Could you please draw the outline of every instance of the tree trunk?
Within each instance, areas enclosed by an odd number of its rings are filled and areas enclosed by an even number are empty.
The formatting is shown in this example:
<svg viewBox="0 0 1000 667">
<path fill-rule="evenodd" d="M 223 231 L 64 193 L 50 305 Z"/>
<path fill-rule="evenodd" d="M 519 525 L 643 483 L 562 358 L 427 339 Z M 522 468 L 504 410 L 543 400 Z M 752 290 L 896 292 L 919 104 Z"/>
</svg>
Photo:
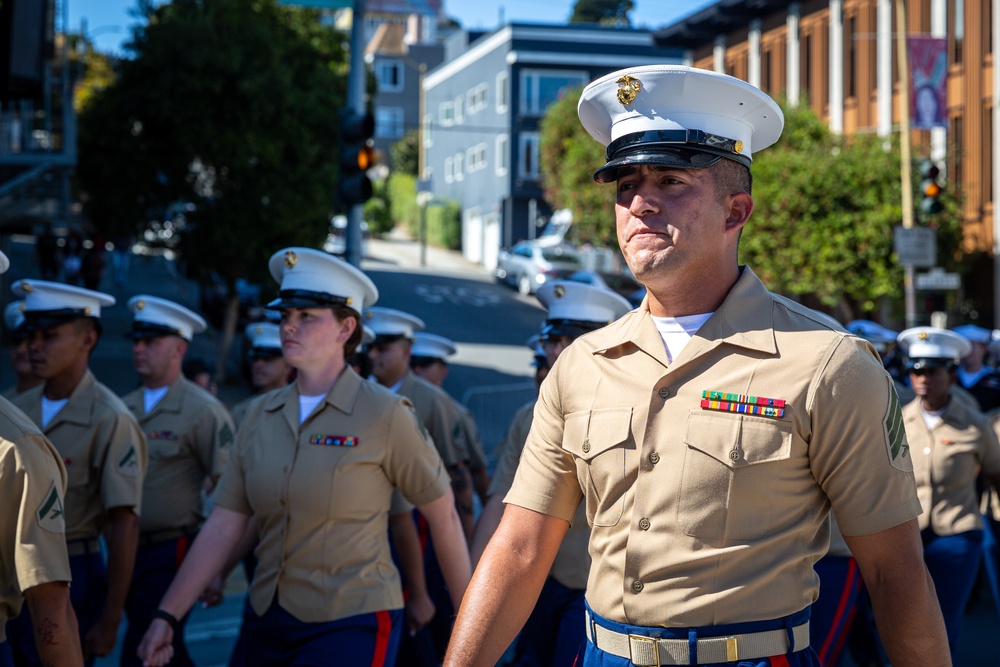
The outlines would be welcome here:
<svg viewBox="0 0 1000 667">
<path fill-rule="evenodd" d="M 216 382 L 220 385 L 228 380 L 227 365 L 239 317 L 239 296 L 235 288 L 231 288 L 229 297 L 226 303 L 225 316 L 224 315 L 222 334 L 219 340 L 216 361 L 216 370 L 215 374 Z"/>
</svg>

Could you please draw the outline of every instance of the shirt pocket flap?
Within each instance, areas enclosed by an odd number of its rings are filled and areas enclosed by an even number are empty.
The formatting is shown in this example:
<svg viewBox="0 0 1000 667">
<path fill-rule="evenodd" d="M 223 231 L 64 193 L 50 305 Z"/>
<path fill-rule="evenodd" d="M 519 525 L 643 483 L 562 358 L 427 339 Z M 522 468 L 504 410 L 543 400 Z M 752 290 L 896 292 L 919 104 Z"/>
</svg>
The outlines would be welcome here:
<svg viewBox="0 0 1000 667">
<path fill-rule="evenodd" d="M 562 445 L 564 449 L 580 459 L 588 461 L 605 452 L 624 443 L 630 438 L 632 409 L 631 407 L 601 409 L 568 415 L 565 422 Z"/>
<path fill-rule="evenodd" d="M 728 415 L 705 412 L 693 412 L 688 420 L 685 442 L 687 446 L 698 450 L 732 468 L 786 459 L 790 456 L 792 442 L 791 423 L 748 415 Z"/>
</svg>

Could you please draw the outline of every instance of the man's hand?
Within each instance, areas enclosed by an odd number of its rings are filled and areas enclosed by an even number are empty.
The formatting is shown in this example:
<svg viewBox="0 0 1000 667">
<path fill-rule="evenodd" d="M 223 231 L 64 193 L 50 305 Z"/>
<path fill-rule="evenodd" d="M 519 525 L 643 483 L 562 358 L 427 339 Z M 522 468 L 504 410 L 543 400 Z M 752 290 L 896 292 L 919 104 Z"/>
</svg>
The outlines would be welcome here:
<svg viewBox="0 0 1000 667">
<path fill-rule="evenodd" d="M 143 660 L 144 667 L 162 667 L 170 662 L 174 653 L 172 644 L 173 630 L 165 620 L 157 618 L 153 620 L 139 645 L 137 652 L 139 658 Z"/>
<path fill-rule="evenodd" d="M 120 615 L 116 616 L 105 611 L 88 632 L 84 641 L 84 654 L 86 658 L 101 657 L 109 655 L 114 648 L 117 638 L 119 624 L 121 619 Z"/>
<path fill-rule="evenodd" d="M 420 595 L 415 594 L 411 591 L 410 598 L 406 604 L 405 611 L 408 629 L 409 628 L 410 636 L 413 636 L 427 625 L 435 615 L 436 611 L 436 607 L 426 592 Z"/>
</svg>

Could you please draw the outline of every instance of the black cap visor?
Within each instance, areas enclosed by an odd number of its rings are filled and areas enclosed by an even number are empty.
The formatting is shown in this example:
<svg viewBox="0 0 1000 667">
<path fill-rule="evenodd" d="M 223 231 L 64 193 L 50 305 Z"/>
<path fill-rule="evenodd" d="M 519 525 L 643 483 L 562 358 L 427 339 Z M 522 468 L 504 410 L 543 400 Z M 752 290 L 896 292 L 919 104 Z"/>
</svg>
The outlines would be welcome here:
<svg viewBox="0 0 1000 667">
<path fill-rule="evenodd" d="M 125 337 L 132 340 L 145 340 L 168 336 L 175 336 L 184 338 L 179 330 L 165 325 L 142 321 L 134 321 L 131 330 L 125 333 Z"/>
<path fill-rule="evenodd" d="M 395 334 L 376 334 L 375 339 L 368 345 L 371 347 L 389 344 L 409 337 L 405 334 L 401 333 Z"/>
<path fill-rule="evenodd" d="M 617 181 L 620 170 L 630 167 L 645 165 L 684 169 L 701 169 L 709 167 L 717 163 L 724 157 L 744 163 L 733 155 L 705 148 L 693 149 L 677 147 L 664 148 L 651 145 L 640 145 L 626 153 L 620 153 L 594 174 L 594 181 L 601 183 L 611 183 Z"/>
<path fill-rule="evenodd" d="M 549 338 L 559 336 L 567 336 L 575 339 L 580 336 L 605 326 L 608 323 L 598 322 L 567 320 L 547 320 L 543 326 L 541 332 L 541 338 L 543 341 Z"/>
<path fill-rule="evenodd" d="M 345 297 L 337 296 L 328 293 L 305 290 L 280 290 L 278 298 L 268 303 L 266 307 L 275 309 L 292 308 L 304 309 L 309 308 L 333 308 L 345 306 L 350 306 L 349 299 Z"/>
<path fill-rule="evenodd" d="M 280 348 L 266 347 L 252 347 L 248 354 L 249 358 L 252 360 L 260 359 L 265 360 L 275 359 L 282 356 L 282 351 Z"/>
<path fill-rule="evenodd" d="M 25 311 L 25 320 L 20 329 L 26 333 L 37 331 L 49 330 L 70 322 L 86 317 L 90 317 L 84 309 L 62 309 L 58 310 L 38 311 Z M 99 321 L 97 317 L 92 319 Z"/>
<path fill-rule="evenodd" d="M 911 359 L 907 367 L 907 372 L 917 371 L 926 369 L 945 368 L 951 369 L 957 365 L 955 360 L 947 358 L 918 358 L 916 359 Z"/>
</svg>

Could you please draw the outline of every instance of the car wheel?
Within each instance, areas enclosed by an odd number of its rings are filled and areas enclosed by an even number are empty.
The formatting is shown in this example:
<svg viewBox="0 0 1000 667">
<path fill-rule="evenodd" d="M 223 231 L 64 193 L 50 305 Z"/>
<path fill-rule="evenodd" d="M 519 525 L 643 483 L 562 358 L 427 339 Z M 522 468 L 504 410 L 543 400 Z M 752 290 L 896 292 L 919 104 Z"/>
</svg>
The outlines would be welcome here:
<svg viewBox="0 0 1000 667">
<path fill-rule="evenodd" d="M 530 279 L 527 275 L 522 275 L 518 278 L 517 287 L 519 293 L 526 296 L 530 295 L 532 291 L 532 287 Z"/>
</svg>

